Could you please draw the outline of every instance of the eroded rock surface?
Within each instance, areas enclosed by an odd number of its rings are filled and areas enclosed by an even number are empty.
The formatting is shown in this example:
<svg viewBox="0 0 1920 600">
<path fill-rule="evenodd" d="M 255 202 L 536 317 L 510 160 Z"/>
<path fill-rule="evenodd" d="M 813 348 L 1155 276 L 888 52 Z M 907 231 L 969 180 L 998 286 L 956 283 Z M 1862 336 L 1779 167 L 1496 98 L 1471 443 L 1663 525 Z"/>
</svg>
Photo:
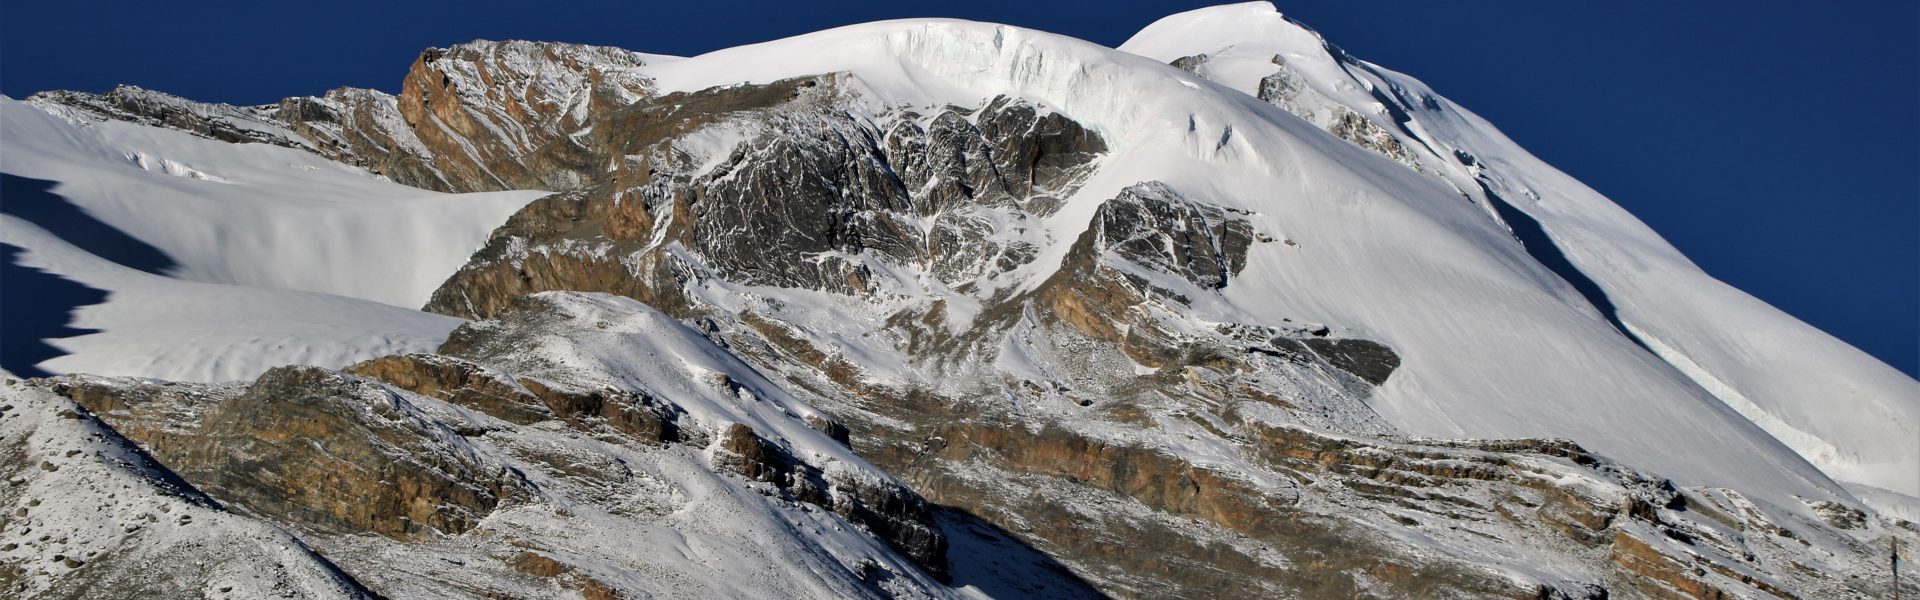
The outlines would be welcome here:
<svg viewBox="0 0 1920 600">
<path fill-rule="evenodd" d="M 1248 248 L 1253 242 L 1252 226 L 1244 219 L 1236 218 L 1224 209 L 1190 202 L 1163 184 L 1152 182 L 1127 188 L 1117 197 L 1102 204 L 1096 213 L 1090 231 L 1095 252 L 1105 252 L 1155 271 L 1173 274 L 1203 288 L 1225 288 L 1229 278 L 1245 268 Z"/>
<path fill-rule="evenodd" d="M 947 108 L 931 117 L 903 113 L 887 130 L 838 108 L 847 95 L 836 77 L 822 76 L 667 95 L 637 103 L 610 117 L 616 149 L 609 154 L 627 157 L 601 184 L 535 202 L 509 220 L 468 264 L 437 291 L 426 309 L 459 316 L 489 317 L 522 293 L 558 289 L 608 292 L 636 298 L 675 314 L 687 313 L 679 284 L 706 272 L 744 284 L 816 289 L 854 296 L 875 291 L 873 260 L 926 268 L 951 286 L 995 278 L 1034 259 L 1037 218 L 1051 213 L 1087 173 L 1104 144 L 1098 136 L 1060 115 L 1001 98 L 977 109 Z"/>
<path fill-rule="evenodd" d="M 198 102 L 125 85 L 104 94 L 49 92 L 28 97 L 29 102 L 82 118 L 119 120 L 160 126 L 234 143 L 264 143 L 308 150 L 337 161 L 360 166 L 404 184 L 440 191 L 563 190 L 582 186 L 599 173 L 607 132 L 594 133 L 602 116 L 652 93 L 651 80 L 636 72 L 650 57 L 617 48 L 545 42 L 476 42 L 422 51 L 401 82 L 399 96 L 369 89 L 339 88 L 318 97 L 291 97 L 273 105 L 241 106 Z"/>
<path fill-rule="evenodd" d="M 123 429 L 169 467 L 224 501 L 325 531 L 371 533 L 401 539 L 465 532 L 499 505 L 533 495 L 532 487 L 510 467 L 487 459 L 451 427 L 431 417 L 404 397 L 370 382 L 320 369 L 287 367 L 269 371 L 247 387 L 204 387 L 186 392 L 178 386 L 121 380 L 57 380 L 47 388 L 69 396 Z"/>
<path fill-rule="evenodd" d="M 0 589 L 10 598 L 265 597 L 322 599 L 378 597 L 289 532 L 269 520 L 231 511 L 78 404 L 0 372 L 7 380 L 0 392 L 0 477 L 6 478 L 0 497 Z"/>
<path fill-rule="evenodd" d="M 651 308 L 629 300 L 568 293 L 528 295 L 491 320 L 461 327 L 439 351 L 443 353 L 529 374 L 520 383 L 544 396 L 578 396 L 594 386 L 640 400 L 641 404 L 672 407 L 674 430 L 692 430 L 665 440 L 717 446 L 722 466 L 750 478 L 774 484 L 782 493 L 798 501 L 823 507 L 865 528 L 939 578 L 947 572 L 946 537 L 934 523 L 930 506 L 910 489 L 884 477 L 871 477 L 846 468 L 845 459 L 832 456 L 845 442 L 844 427 L 819 413 L 782 421 L 786 427 L 719 422 L 710 412 L 702 426 L 700 403 L 734 401 L 792 403 L 784 391 L 752 373 L 752 367 L 710 346 L 708 341 Z M 708 367 L 682 371 L 671 362 L 690 360 L 679 352 L 701 351 Z M 646 385 L 645 381 L 697 380 L 703 371 L 710 381 L 690 381 L 670 386 Z M 621 364 L 623 360 L 667 362 L 657 367 Z M 656 368 L 666 370 L 664 377 L 635 375 Z M 685 404 L 696 404 L 695 415 L 685 415 Z M 373 362 L 354 369 L 366 372 Z M 586 366 L 598 361 L 602 368 Z"/>
</svg>

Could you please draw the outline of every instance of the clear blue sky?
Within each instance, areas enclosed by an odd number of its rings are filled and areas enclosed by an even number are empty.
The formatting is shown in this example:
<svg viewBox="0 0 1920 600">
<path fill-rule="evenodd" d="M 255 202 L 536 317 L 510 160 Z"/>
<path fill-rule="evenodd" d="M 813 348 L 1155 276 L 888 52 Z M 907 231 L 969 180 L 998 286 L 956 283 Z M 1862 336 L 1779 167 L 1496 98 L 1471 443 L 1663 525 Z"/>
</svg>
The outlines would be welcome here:
<svg viewBox="0 0 1920 600">
<path fill-rule="evenodd" d="M 1920 373 L 1920 45 L 1920 4 L 1910 0 L 1613 2 L 1281 0 L 1279 7 L 1362 58 L 1415 76 L 1496 124 L 1530 150 L 1614 199 L 1659 231 L 1707 271 L 1913 374 Z M 1124 1 L 1078 3 L 990 0 L 918 5 L 860 0 L 835 2 L 379 2 L 295 3 L 212 0 L 178 3 L 114 0 L 83 2 L 0 0 L 0 92 L 17 98 L 46 89 L 101 91 L 125 82 L 205 100 L 255 104 L 347 85 L 394 90 L 419 49 L 481 38 L 553 40 L 614 45 L 647 52 L 687 55 L 850 23 L 890 18 L 940 16 L 1010 23 L 1116 45 L 1150 21 L 1206 2 Z"/>
</svg>

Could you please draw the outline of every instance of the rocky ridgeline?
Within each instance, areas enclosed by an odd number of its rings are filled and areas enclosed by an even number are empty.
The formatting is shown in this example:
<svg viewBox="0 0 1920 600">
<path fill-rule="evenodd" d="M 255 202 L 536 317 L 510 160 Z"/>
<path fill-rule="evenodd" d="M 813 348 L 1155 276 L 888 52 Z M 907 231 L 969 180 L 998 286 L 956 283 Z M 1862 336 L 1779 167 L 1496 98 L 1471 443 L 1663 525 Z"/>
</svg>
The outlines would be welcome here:
<svg viewBox="0 0 1920 600">
<path fill-rule="evenodd" d="M 595 132 L 603 117 L 651 93 L 650 81 L 633 70 L 646 63 L 642 55 L 615 48 L 553 43 L 478 41 L 449 48 L 425 50 L 410 68 L 396 102 L 402 118 L 455 190 L 468 191 L 511 189 L 569 189 L 587 183 L 604 169 L 595 151 L 610 132 Z"/>
<path fill-rule="evenodd" d="M 423 51 L 407 73 L 398 96 L 370 89 L 338 88 L 318 97 L 291 97 L 273 105 L 239 106 L 198 102 L 125 85 L 104 94 L 59 91 L 35 94 L 28 102 L 86 119 L 111 119 L 165 127 L 233 143 L 264 143 L 308 150 L 337 161 L 360 166 L 404 184 L 440 191 L 490 191 L 514 189 L 566 189 L 582 185 L 601 172 L 593 150 L 604 147 L 605 134 L 592 134 L 599 117 L 650 94 L 650 81 L 633 70 L 647 61 L 643 55 L 615 48 L 560 43 L 480 41 Z"/>
<path fill-rule="evenodd" d="M 74 94 L 35 97 L 38 103 L 229 139 L 305 147 L 421 187 L 467 191 L 534 187 L 561 191 L 524 207 L 432 295 L 427 310 L 471 319 L 436 354 L 387 357 L 335 371 L 280 369 L 247 386 L 194 386 L 68 376 L 33 384 L 71 396 L 220 500 L 286 522 L 376 589 L 449 589 L 480 596 L 541 576 L 577 592 L 616 595 L 646 588 L 595 566 L 621 562 L 576 541 L 587 533 L 525 521 L 535 511 L 608 515 L 615 527 L 672 526 L 683 484 L 646 483 L 631 460 L 730 473 L 723 490 L 757 490 L 787 507 L 817 507 L 870 534 L 918 567 L 844 566 L 863 593 L 946 573 L 948 540 L 927 501 L 973 515 L 1055 559 L 1101 593 L 1132 597 L 1859 597 L 1885 589 L 1862 571 L 1880 538 L 1920 539 L 1911 525 L 1825 506 L 1832 519 L 1806 520 L 1723 489 L 1683 489 L 1560 440 L 1455 441 L 1406 439 L 1372 411 L 1368 399 L 1401 365 L 1393 348 L 1336 324 L 1211 322 L 1195 316 L 1211 297 L 1233 288 L 1258 244 L 1295 245 L 1193 191 L 1145 180 L 1099 200 L 1084 234 L 1058 241 L 1044 225 L 1099 167 L 1108 142 L 1067 115 L 1005 96 L 975 106 L 891 107 L 872 113 L 841 73 L 658 95 L 636 69 L 646 57 L 608 49 L 549 44 L 477 43 L 422 54 L 396 97 L 352 89 L 253 109 Z M 1421 169 L 1394 134 L 1355 113 L 1333 111 L 1278 57 L 1258 96 L 1349 141 Z M 778 407 L 777 419 L 715 419 L 712 405 Z M 398 547 L 461 565 L 384 565 L 377 557 Z M 682 340 L 718 369 L 685 369 L 663 340 Z M 896 479 L 855 468 L 820 443 L 843 444 Z M 448 541 L 481 539 L 525 549 L 505 554 Z M 1204 73 L 1207 57 L 1195 55 L 1173 66 Z"/>
</svg>

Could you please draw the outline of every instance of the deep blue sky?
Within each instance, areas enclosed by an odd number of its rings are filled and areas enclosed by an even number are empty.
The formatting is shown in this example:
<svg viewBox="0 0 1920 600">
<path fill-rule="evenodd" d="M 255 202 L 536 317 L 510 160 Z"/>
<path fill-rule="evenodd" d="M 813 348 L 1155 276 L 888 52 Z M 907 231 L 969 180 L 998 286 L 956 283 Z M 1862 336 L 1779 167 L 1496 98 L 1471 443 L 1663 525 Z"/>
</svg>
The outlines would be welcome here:
<svg viewBox="0 0 1920 600">
<path fill-rule="evenodd" d="M 1650 224 L 1709 272 L 1913 374 L 1920 373 L 1920 45 L 1920 4 L 1907 0 L 1820 2 L 1702 0 L 1659 2 L 1281 0 L 1279 7 L 1362 58 L 1415 76 L 1489 120 L 1536 154 L 1601 191 Z M 0 0 L 0 92 L 17 98 L 45 89 L 105 90 L 126 82 L 204 100 L 254 104 L 349 85 L 394 91 L 419 49 L 481 38 L 553 40 L 614 45 L 647 52 L 687 55 L 845 24 L 888 18 L 942 16 L 1008 23 L 1067 34 L 1111 46 L 1160 16 L 1211 3 L 1158 1 L 1064 2 L 985 0 L 915 6 L 878 1 L 605 3 L 472 1 L 308 3 Z"/>
</svg>

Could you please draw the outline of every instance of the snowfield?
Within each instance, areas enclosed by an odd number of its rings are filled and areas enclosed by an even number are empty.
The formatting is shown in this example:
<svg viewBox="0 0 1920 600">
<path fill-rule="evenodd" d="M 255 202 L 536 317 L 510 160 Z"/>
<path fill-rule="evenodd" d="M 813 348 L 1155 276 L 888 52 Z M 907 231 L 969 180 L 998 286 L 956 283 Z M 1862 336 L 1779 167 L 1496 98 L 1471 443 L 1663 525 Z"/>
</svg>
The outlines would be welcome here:
<svg viewBox="0 0 1920 600">
<path fill-rule="evenodd" d="M 36 365 L 45 371 L 129 375 L 204 382 L 249 379 L 274 366 L 302 364 L 336 367 L 389 353 L 432 350 L 461 320 L 416 311 L 443 278 L 455 270 L 505 217 L 544 191 L 451 195 L 413 189 L 302 151 L 258 144 L 236 145 L 169 130 L 117 122 L 87 123 L 67 120 L 13 99 L 0 98 L 0 169 L 7 177 L 8 205 L 0 219 L 0 242 L 20 248 L 18 266 L 43 271 L 105 294 L 104 301 L 76 306 L 72 328 L 98 331 L 49 342 L 67 353 Z M 7 320 L 57 318 L 7 311 Z"/>
</svg>

